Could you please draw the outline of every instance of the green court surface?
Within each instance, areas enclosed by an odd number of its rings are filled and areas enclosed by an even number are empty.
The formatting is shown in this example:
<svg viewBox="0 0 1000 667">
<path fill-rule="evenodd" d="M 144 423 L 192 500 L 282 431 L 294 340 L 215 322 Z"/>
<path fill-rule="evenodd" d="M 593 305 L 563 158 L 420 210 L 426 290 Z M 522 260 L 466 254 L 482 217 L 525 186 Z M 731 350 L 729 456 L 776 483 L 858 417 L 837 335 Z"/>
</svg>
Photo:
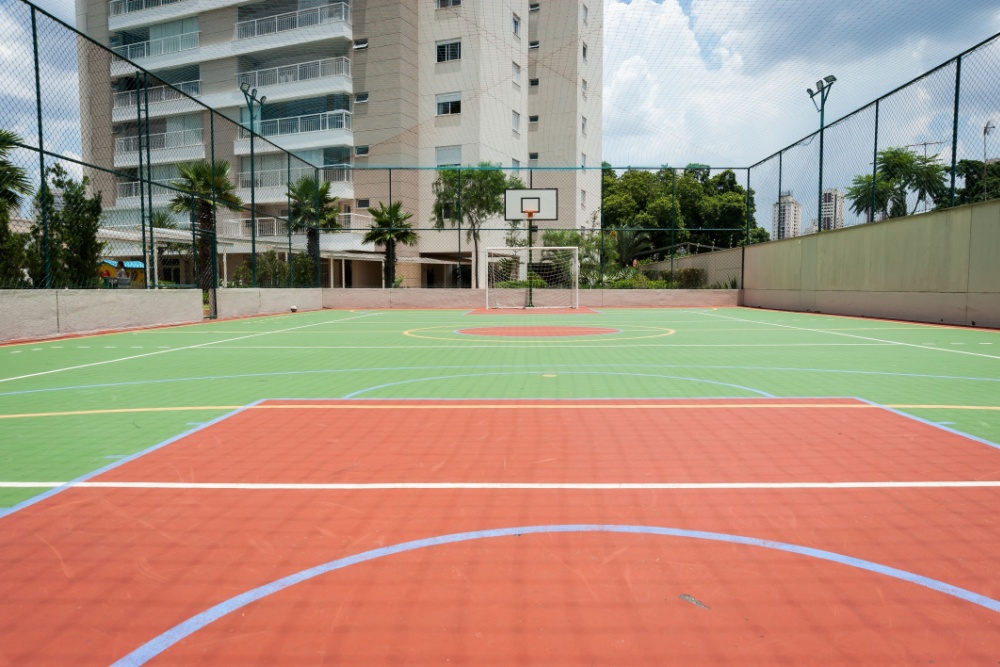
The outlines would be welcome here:
<svg viewBox="0 0 1000 667">
<path fill-rule="evenodd" d="M 452 310 L 379 311 L 333 310 L 0 346 L 0 508 L 10 508 L 59 484 L 74 480 L 261 399 L 470 399 L 579 399 L 805 397 L 858 397 L 995 444 L 1000 442 L 1000 331 L 738 308 L 705 309 L 609 309 L 588 313 L 507 312 L 484 315 Z M 633 432 L 625 419 L 620 425 L 621 438 L 651 438 L 656 434 Z M 850 437 L 849 417 L 845 417 L 844 437 Z"/>
</svg>

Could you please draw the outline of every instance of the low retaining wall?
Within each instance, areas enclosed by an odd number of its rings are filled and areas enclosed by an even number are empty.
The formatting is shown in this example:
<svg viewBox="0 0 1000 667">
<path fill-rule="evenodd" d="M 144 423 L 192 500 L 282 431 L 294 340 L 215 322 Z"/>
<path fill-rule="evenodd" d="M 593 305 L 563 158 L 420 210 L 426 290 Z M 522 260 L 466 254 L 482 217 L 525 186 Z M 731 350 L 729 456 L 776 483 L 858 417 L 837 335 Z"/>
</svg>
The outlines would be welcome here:
<svg viewBox="0 0 1000 667">
<path fill-rule="evenodd" d="M 202 298 L 200 290 L 0 290 L 0 341 L 38 339 L 102 331 L 199 322 L 203 320 Z"/>
<path fill-rule="evenodd" d="M 217 290 L 217 317 L 221 319 L 290 312 L 293 306 L 299 311 L 316 310 L 324 307 L 321 290 L 316 288 L 227 288 Z"/>
<path fill-rule="evenodd" d="M 472 309 L 485 307 L 485 291 L 465 289 L 423 289 L 419 288 L 383 289 L 334 288 L 323 290 L 322 304 L 324 308 L 400 309 L 411 308 Z M 739 305 L 739 290 L 606 290 L 579 290 L 580 307 L 724 307 Z"/>
</svg>

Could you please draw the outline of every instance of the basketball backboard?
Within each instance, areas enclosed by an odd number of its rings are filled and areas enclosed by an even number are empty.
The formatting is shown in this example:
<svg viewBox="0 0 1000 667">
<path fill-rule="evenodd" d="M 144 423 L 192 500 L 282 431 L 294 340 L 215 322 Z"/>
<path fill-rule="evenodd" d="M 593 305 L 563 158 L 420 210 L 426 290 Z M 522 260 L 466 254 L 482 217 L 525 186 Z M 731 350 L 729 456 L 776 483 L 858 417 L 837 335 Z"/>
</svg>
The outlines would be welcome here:
<svg viewBox="0 0 1000 667">
<path fill-rule="evenodd" d="M 533 211 L 532 220 L 558 220 L 558 188 L 545 188 L 543 189 L 509 189 L 505 191 L 505 219 L 509 221 L 528 220 L 527 210 Z"/>
</svg>

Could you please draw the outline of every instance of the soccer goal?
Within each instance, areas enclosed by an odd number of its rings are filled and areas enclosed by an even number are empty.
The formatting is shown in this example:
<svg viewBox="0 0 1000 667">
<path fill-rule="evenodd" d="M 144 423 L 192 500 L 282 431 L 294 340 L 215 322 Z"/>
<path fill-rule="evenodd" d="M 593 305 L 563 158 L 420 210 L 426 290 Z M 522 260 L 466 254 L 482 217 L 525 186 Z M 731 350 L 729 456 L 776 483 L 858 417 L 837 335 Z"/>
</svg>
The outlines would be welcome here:
<svg viewBox="0 0 1000 667">
<path fill-rule="evenodd" d="M 506 308 L 579 308 L 579 249 L 575 247 L 543 247 L 497 247 L 484 249 L 484 258 L 487 273 L 486 288 L 486 305 L 487 309 Z"/>
</svg>

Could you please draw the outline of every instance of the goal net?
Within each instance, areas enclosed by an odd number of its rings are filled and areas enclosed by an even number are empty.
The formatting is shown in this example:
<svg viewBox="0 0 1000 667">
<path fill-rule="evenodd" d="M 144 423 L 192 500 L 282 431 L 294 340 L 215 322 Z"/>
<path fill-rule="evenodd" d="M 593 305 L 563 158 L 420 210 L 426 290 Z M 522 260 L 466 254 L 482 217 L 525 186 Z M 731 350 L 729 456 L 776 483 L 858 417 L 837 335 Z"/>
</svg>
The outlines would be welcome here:
<svg viewBox="0 0 1000 667">
<path fill-rule="evenodd" d="M 575 247 L 503 247 L 485 249 L 484 254 L 487 274 L 486 293 L 487 308 L 578 308 L 579 270 L 579 249 Z"/>
</svg>

